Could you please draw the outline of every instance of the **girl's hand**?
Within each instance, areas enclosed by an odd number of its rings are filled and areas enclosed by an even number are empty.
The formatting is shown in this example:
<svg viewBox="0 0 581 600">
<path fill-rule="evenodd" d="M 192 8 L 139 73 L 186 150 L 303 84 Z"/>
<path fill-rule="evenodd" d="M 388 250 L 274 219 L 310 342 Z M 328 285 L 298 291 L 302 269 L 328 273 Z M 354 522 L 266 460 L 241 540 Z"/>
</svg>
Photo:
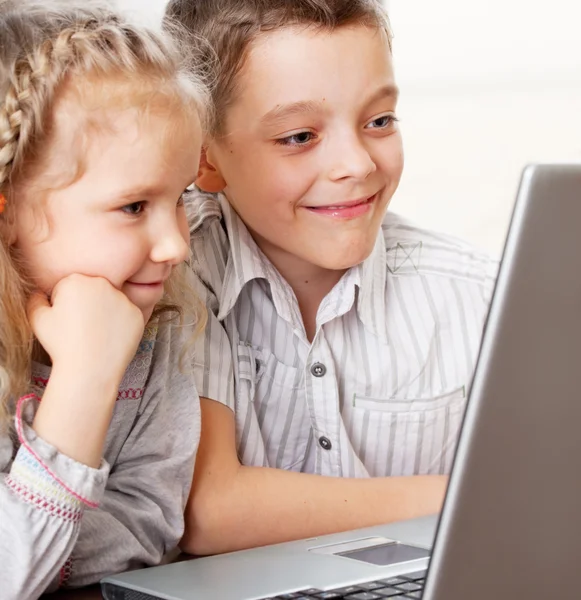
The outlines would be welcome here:
<svg viewBox="0 0 581 600">
<path fill-rule="evenodd" d="M 81 375 L 88 377 L 95 375 L 101 381 L 108 376 L 119 383 L 141 340 L 145 326 L 143 314 L 124 294 L 115 288 L 104 278 L 74 274 L 64 278 L 54 287 L 50 302 L 45 295 L 38 293 L 33 295 L 28 306 L 29 319 L 34 333 L 53 363 L 53 369 L 70 374 L 75 378 Z"/>
<path fill-rule="evenodd" d="M 116 289 L 105 279 L 72 274 L 61 280 L 54 288 L 50 303 L 45 295 L 37 294 L 31 298 L 28 308 L 29 319 L 34 333 L 52 360 L 53 365 L 50 378 L 32 424 L 33 428 L 42 439 L 70 458 L 95 468 L 101 464 L 104 443 L 123 374 L 134 355 L 144 330 L 144 318 L 142 312 L 121 292 Z"/>
</svg>

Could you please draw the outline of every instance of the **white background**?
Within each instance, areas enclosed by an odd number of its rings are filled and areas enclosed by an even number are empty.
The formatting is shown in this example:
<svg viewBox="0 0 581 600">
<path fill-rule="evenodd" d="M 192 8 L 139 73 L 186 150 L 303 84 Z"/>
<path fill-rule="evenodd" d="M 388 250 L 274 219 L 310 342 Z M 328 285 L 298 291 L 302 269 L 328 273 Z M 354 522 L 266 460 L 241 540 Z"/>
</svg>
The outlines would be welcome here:
<svg viewBox="0 0 581 600">
<path fill-rule="evenodd" d="M 495 254 L 500 254 L 522 167 L 528 162 L 581 160 L 581 3 L 570 0 L 387 0 L 394 35 L 394 57 L 398 82 L 402 92 L 399 110 L 406 153 L 406 166 L 402 182 L 391 207 L 423 225 L 458 235 Z M 149 23 L 158 23 L 166 0 L 118 0 L 118 4 Z"/>
<path fill-rule="evenodd" d="M 399 83 L 402 90 L 400 109 L 407 161 L 404 179 L 392 206 L 397 210 L 433 227 L 460 235 L 497 254 L 501 250 L 522 167 L 528 162 L 581 160 L 581 4 L 566 0 L 396 0 L 389 0 L 389 7 L 394 33 L 394 55 Z"/>
</svg>

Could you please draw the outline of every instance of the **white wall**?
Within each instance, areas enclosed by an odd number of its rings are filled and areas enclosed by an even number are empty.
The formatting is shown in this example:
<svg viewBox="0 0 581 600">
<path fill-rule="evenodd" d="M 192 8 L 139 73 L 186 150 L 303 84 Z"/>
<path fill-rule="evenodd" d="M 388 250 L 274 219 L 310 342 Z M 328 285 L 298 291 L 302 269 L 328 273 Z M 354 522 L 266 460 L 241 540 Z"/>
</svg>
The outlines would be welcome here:
<svg viewBox="0 0 581 600">
<path fill-rule="evenodd" d="M 528 162 L 581 160 L 581 45 L 577 26 L 581 19 L 581 5 L 566 0 L 401 0 L 389 0 L 389 7 L 394 33 L 394 55 L 399 83 L 402 90 L 400 109 L 407 161 L 403 180 L 392 207 L 430 226 L 465 237 L 496 254 L 501 251 L 521 169 Z"/>
<path fill-rule="evenodd" d="M 496 254 L 501 250 L 521 170 L 527 162 L 581 160 L 581 39 L 578 32 L 581 21 L 581 4 L 570 0 L 387 0 L 393 28 L 396 72 L 402 92 L 400 109 L 406 154 L 404 177 L 392 205 L 394 209 L 427 226 L 459 235 Z M 147 22 L 158 23 L 166 0 L 118 0 L 119 4 Z"/>
<path fill-rule="evenodd" d="M 134 16 L 139 20 L 149 25 L 158 25 L 160 22 L 166 5 L 168 0 L 112 0 L 115 4 Z"/>
</svg>

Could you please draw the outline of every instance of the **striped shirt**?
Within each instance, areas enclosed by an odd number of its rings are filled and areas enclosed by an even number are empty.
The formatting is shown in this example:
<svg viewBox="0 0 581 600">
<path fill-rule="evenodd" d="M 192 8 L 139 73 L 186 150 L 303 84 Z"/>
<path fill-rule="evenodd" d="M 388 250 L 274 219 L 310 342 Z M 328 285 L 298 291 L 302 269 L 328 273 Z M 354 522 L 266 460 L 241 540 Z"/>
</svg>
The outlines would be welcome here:
<svg viewBox="0 0 581 600">
<path fill-rule="evenodd" d="M 257 246 L 249 232 L 223 196 L 194 192 L 188 198 L 194 270 L 207 287 L 205 296 L 212 312 L 200 352 L 204 359 L 197 367 L 197 384 L 200 395 L 223 402 L 235 411 L 238 455 L 243 464 L 270 467 L 334 476 L 359 477 L 449 473 L 450 467 L 497 270 L 497 263 L 455 239 L 420 229 L 388 212 L 371 255 L 361 264 L 349 270 L 325 298 L 318 309 L 316 333 L 312 343 L 307 339 L 298 303 L 291 288 Z M 232 351 L 233 372 L 224 367 L 224 353 Z M 235 393 L 228 383 L 233 374 Z"/>
</svg>

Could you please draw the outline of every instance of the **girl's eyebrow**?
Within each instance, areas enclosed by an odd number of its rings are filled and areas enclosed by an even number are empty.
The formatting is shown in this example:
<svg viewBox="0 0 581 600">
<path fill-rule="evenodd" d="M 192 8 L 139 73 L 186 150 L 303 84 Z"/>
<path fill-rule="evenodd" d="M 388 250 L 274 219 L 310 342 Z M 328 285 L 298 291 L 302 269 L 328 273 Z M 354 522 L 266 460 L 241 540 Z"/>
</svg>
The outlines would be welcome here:
<svg viewBox="0 0 581 600">
<path fill-rule="evenodd" d="M 126 202 L 130 203 L 138 200 L 142 200 L 160 197 L 161 196 L 168 192 L 168 186 L 157 184 L 144 184 L 117 190 L 112 190 L 107 196 L 107 202 L 113 203 Z M 197 177 L 197 172 L 195 174 L 187 185 L 194 184 Z M 184 190 L 187 188 L 184 185 Z"/>
<path fill-rule="evenodd" d="M 132 201 L 155 197 L 162 195 L 164 188 L 154 185 L 141 185 L 115 191 L 110 196 L 111 201 Z"/>
</svg>

